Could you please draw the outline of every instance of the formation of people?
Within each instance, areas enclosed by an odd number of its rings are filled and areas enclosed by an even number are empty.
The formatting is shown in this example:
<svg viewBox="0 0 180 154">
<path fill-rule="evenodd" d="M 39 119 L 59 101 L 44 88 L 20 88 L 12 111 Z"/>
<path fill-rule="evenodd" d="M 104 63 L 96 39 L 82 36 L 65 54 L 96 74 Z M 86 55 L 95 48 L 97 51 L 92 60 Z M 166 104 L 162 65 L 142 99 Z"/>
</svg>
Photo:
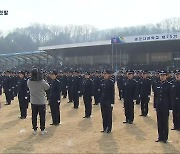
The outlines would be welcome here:
<svg viewBox="0 0 180 154">
<path fill-rule="evenodd" d="M 27 110 L 29 102 L 31 102 L 32 116 L 32 125 L 35 135 L 37 132 L 37 116 L 40 115 L 40 124 L 41 134 L 47 133 L 45 127 L 46 105 L 46 98 L 51 111 L 52 121 L 51 125 L 57 126 L 61 123 L 60 110 L 61 99 L 65 98 L 69 99 L 67 103 L 72 103 L 75 110 L 79 108 L 79 98 L 82 97 L 83 99 L 85 109 L 83 118 L 91 118 L 92 110 L 92 101 L 94 97 L 94 105 L 100 105 L 102 117 L 102 133 L 111 133 L 112 129 L 112 114 L 115 102 L 115 85 L 117 84 L 119 99 L 123 102 L 125 119 L 124 124 L 133 124 L 134 120 L 134 104 L 141 105 L 141 111 L 140 116 L 144 117 L 148 116 L 149 103 L 151 94 L 154 95 L 153 105 L 157 114 L 158 138 L 155 142 L 160 142 L 167 143 L 169 127 L 169 110 L 173 111 L 173 126 L 172 130 L 180 131 L 180 70 L 177 70 L 172 73 L 165 71 L 158 71 L 152 74 L 147 71 L 121 70 L 117 74 L 109 70 L 101 71 L 97 70 L 89 72 L 90 71 L 71 70 L 71 69 L 62 71 L 56 70 L 46 72 L 34 67 L 31 72 L 21 71 L 16 73 L 9 71 L 4 72 L 0 77 L 0 94 L 5 93 L 6 101 L 5 105 L 10 105 L 13 99 L 17 96 L 19 101 L 20 115 L 19 119 L 25 119 L 27 116 Z"/>
</svg>

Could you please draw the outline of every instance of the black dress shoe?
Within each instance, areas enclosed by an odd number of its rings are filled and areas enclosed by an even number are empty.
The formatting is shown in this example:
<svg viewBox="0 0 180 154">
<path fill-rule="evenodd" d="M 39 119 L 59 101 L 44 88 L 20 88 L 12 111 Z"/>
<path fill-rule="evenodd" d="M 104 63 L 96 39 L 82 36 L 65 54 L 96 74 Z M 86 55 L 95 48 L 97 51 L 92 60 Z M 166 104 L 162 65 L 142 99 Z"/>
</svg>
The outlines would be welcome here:
<svg viewBox="0 0 180 154">
<path fill-rule="evenodd" d="M 87 116 L 82 117 L 85 118 L 87 118 Z"/>
<path fill-rule="evenodd" d="M 17 117 L 21 119 L 26 119 L 26 117 Z"/>
<path fill-rule="evenodd" d="M 128 123 L 128 121 L 123 121 L 124 124 Z"/>
<path fill-rule="evenodd" d="M 99 131 L 102 133 L 107 132 L 104 130 Z"/>
<path fill-rule="evenodd" d="M 162 142 L 162 140 L 158 139 L 154 142 Z"/>
<path fill-rule="evenodd" d="M 162 142 L 166 144 L 167 144 L 167 140 L 163 140 Z"/>
<path fill-rule="evenodd" d="M 170 130 L 177 130 L 177 128 L 173 128 Z"/>
<path fill-rule="evenodd" d="M 133 124 L 133 122 L 131 121 L 127 122 L 130 124 Z"/>
<path fill-rule="evenodd" d="M 51 123 L 50 125 L 56 125 L 52 123 Z"/>
<path fill-rule="evenodd" d="M 108 134 L 112 132 L 109 130 L 105 133 L 109 133 Z"/>
<path fill-rule="evenodd" d="M 59 123 L 55 124 L 53 125 L 55 126 L 59 126 Z"/>
<path fill-rule="evenodd" d="M 140 115 L 138 116 L 145 116 L 142 114 Z"/>
</svg>

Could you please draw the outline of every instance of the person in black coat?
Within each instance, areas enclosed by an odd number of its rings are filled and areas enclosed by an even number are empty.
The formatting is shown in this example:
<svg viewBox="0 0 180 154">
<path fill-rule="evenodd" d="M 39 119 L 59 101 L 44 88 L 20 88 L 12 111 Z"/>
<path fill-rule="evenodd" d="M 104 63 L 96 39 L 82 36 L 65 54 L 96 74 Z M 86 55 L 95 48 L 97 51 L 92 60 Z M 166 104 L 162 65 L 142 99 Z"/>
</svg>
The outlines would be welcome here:
<svg viewBox="0 0 180 154">
<path fill-rule="evenodd" d="M 130 70 L 128 70 L 127 73 L 127 79 L 124 83 L 123 88 L 123 92 L 122 96 L 124 100 L 124 104 L 125 114 L 126 120 L 122 123 L 127 123 L 132 124 L 134 120 L 134 102 L 136 99 L 137 93 L 136 95 L 137 89 L 137 84 L 135 80 L 133 79 L 134 75 L 134 71 Z"/>
<path fill-rule="evenodd" d="M 122 97 L 122 93 L 123 85 L 125 79 L 123 75 L 123 72 L 119 71 L 118 75 L 117 76 L 117 85 L 119 93 L 119 98 L 121 101 Z"/>
<path fill-rule="evenodd" d="M 172 101 L 173 117 L 173 121 L 174 127 L 170 130 L 176 130 L 180 131 L 180 70 L 176 70 L 175 72 L 175 76 L 176 80 L 172 83 Z"/>
<path fill-rule="evenodd" d="M 148 104 L 150 99 L 151 89 L 151 82 L 149 78 L 148 80 L 148 73 L 147 71 L 143 71 L 142 76 L 143 77 L 140 81 L 140 92 L 141 108 L 141 115 L 139 116 L 147 116 L 148 112 Z"/>
<path fill-rule="evenodd" d="M 95 75 L 93 79 L 93 91 L 94 99 L 95 103 L 92 105 L 98 105 L 100 102 L 101 89 L 100 86 L 101 88 L 101 83 L 100 72 L 97 70 L 95 73 Z"/>
<path fill-rule="evenodd" d="M 27 84 L 27 80 L 25 78 L 25 73 L 24 71 L 20 71 L 19 73 L 19 77 L 20 79 L 18 83 L 18 96 L 19 104 L 20 112 L 21 114 L 19 118 L 21 119 L 25 119 L 27 117 L 27 113 L 28 99 L 28 92 L 27 94 L 28 89 Z"/>
<path fill-rule="evenodd" d="M 140 99 L 141 101 L 140 96 L 140 84 L 141 76 L 141 72 L 140 71 L 136 71 L 136 73 L 134 77 L 135 82 L 136 80 L 136 84 L 137 88 L 136 86 L 137 91 L 136 94 L 136 104 L 139 105 L 140 103 Z"/>
<path fill-rule="evenodd" d="M 72 103 L 73 101 L 72 87 L 72 82 L 73 78 L 72 75 L 72 71 L 69 71 L 67 75 L 67 85 L 68 95 L 68 99 L 69 99 L 68 103 Z"/>
<path fill-rule="evenodd" d="M 100 99 L 101 111 L 103 122 L 103 130 L 101 132 L 111 133 L 112 127 L 112 112 L 114 104 L 115 103 L 114 100 L 115 95 L 114 82 L 110 79 L 111 75 L 111 71 L 107 70 L 103 73 L 104 79 L 101 84 L 101 97 Z"/>
<path fill-rule="evenodd" d="M 156 142 L 162 142 L 167 143 L 168 137 L 168 129 L 169 111 L 171 108 L 171 86 L 169 82 L 167 82 L 167 75 L 166 71 L 162 71 L 159 73 L 160 77 L 160 82 L 157 83 L 155 89 L 156 95 L 157 93 L 156 104 L 155 102 L 156 106 L 157 119 L 158 131 L 158 140 L 157 138 Z"/>
<path fill-rule="evenodd" d="M 76 70 L 73 72 L 72 87 L 72 92 L 73 98 L 74 108 L 77 109 L 78 109 L 79 105 L 79 101 L 80 87 L 80 80 L 78 76 L 78 70 Z"/>
<path fill-rule="evenodd" d="M 12 100 L 11 89 L 12 91 L 11 79 L 10 75 L 10 71 L 6 71 L 5 73 L 5 77 L 3 83 L 3 87 L 6 99 L 6 101 L 5 105 L 10 105 Z"/>
<path fill-rule="evenodd" d="M 157 83 L 160 81 L 159 72 L 160 71 L 156 71 L 152 79 L 152 89 L 154 93 L 154 96 L 153 107 L 156 108 L 156 100 L 157 96 L 155 88 Z"/>
<path fill-rule="evenodd" d="M 68 87 L 67 78 L 67 74 L 65 70 L 63 73 L 62 79 L 63 83 L 63 87 L 62 92 L 63 98 L 66 98 L 67 96 L 67 85 Z"/>
<path fill-rule="evenodd" d="M 57 78 L 57 73 L 58 75 L 57 71 L 53 71 L 50 73 L 50 77 L 52 80 L 50 88 L 49 103 L 51 111 L 52 119 L 52 123 L 49 125 L 53 125 L 58 126 L 60 123 L 60 108 L 61 94 L 60 94 L 62 90 L 62 83 L 60 83 L 60 82 Z"/>
<path fill-rule="evenodd" d="M 82 118 L 90 118 L 92 110 L 92 103 L 93 87 L 93 82 L 90 78 L 90 73 L 88 72 L 86 72 L 85 77 L 84 81 L 83 79 L 83 84 L 82 91 L 83 97 L 85 108 L 85 116 Z"/>
</svg>

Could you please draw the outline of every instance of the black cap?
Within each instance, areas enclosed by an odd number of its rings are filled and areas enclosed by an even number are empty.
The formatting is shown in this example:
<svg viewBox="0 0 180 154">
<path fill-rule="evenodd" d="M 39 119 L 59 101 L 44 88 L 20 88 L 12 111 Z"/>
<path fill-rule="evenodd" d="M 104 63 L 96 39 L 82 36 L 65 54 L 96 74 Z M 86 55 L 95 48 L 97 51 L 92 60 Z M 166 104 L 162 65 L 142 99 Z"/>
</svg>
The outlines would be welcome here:
<svg viewBox="0 0 180 154">
<path fill-rule="evenodd" d="M 132 70 L 127 70 L 127 72 L 125 73 L 130 74 L 134 74 L 134 71 Z"/>
<path fill-rule="evenodd" d="M 75 70 L 72 72 L 76 73 L 79 73 L 79 70 Z"/>
<path fill-rule="evenodd" d="M 149 72 L 145 70 L 141 72 L 144 74 L 148 74 Z"/>
<path fill-rule="evenodd" d="M 159 75 L 167 75 L 167 71 L 163 71 L 165 70 L 161 71 L 160 70 Z"/>
<path fill-rule="evenodd" d="M 92 73 L 88 72 L 85 72 L 85 75 L 90 75 Z"/>
<path fill-rule="evenodd" d="M 104 73 L 105 74 L 109 74 L 113 73 L 109 70 L 104 70 L 103 74 Z"/>
<path fill-rule="evenodd" d="M 180 70 L 175 70 L 175 72 L 173 73 L 177 74 L 175 75 L 180 74 Z"/>
<path fill-rule="evenodd" d="M 22 74 L 25 75 L 25 71 L 19 71 L 18 74 Z"/>
<path fill-rule="evenodd" d="M 57 75 L 59 73 L 55 70 L 54 70 L 50 72 L 50 74 L 55 75 Z"/>
</svg>

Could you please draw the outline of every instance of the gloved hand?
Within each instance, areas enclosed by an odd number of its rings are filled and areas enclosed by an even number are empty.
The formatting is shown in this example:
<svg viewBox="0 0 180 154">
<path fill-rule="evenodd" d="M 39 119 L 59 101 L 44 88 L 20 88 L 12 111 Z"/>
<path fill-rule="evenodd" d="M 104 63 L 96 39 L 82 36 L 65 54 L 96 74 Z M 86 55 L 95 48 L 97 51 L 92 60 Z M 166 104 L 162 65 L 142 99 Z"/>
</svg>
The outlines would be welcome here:
<svg viewBox="0 0 180 154">
<path fill-rule="evenodd" d="M 80 94 L 80 91 L 78 91 L 78 94 Z"/>
<path fill-rule="evenodd" d="M 100 91 L 100 89 L 97 90 Z"/>
<path fill-rule="evenodd" d="M 111 104 L 111 107 L 114 107 L 114 104 Z"/>
<path fill-rule="evenodd" d="M 29 97 L 25 97 L 26 101 L 28 98 Z"/>
</svg>

